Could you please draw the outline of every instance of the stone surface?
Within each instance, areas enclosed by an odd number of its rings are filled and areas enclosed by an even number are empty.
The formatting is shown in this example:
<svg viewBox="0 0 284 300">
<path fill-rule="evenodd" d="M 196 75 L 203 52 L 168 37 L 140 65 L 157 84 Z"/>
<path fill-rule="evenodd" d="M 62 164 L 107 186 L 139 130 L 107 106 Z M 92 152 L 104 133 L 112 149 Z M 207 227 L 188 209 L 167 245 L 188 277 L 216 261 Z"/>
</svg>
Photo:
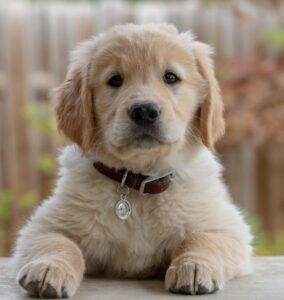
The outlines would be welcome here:
<svg viewBox="0 0 284 300">
<path fill-rule="evenodd" d="M 124 299 L 122 300 L 135 299 L 139 300 L 146 299 L 166 299 L 176 299 L 181 300 L 186 299 L 195 300 L 193 299 L 228 300 L 276 300 L 284 299 L 284 257 L 263 257 L 259 258 L 254 258 L 254 271 L 252 275 L 231 281 L 226 286 L 223 290 L 211 295 L 199 296 L 194 296 L 176 295 L 168 293 L 164 290 L 163 280 L 121 280 L 113 279 L 85 278 L 80 288 L 72 299 L 85 300 L 89 300 Z M 12 270 L 11 259 L 7 258 L 0 258 L 0 300 L 9 300 L 30 299 L 26 295 L 24 290 L 19 287 L 15 281 L 15 276 Z"/>
</svg>

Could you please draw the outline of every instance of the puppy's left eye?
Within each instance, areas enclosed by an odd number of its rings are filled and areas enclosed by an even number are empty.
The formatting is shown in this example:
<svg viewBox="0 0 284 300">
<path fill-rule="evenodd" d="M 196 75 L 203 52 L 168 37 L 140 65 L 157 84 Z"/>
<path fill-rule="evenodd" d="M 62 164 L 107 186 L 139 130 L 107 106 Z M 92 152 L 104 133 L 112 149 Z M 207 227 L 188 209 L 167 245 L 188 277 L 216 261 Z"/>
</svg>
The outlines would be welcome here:
<svg viewBox="0 0 284 300">
<path fill-rule="evenodd" d="M 174 84 L 178 82 L 179 80 L 180 82 L 180 80 L 177 75 L 171 72 L 166 72 L 164 76 L 164 79 L 165 83 L 170 84 Z"/>
<path fill-rule="evenodd" d="M 118 87 L 122 86 L 123 82 L 123 78 L 119 75 L 115 75 L 113 76 L 109 79 L 107 83 L 112 87 L 118 88 Z"/>
</svg>

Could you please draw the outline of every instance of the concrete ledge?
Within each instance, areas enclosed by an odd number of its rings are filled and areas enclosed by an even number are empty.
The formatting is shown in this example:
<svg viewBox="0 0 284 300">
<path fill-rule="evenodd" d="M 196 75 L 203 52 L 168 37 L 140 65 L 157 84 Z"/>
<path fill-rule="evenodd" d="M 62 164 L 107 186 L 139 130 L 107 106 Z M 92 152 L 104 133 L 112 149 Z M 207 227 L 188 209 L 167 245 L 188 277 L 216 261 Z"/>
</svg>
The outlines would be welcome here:
<svg viewBox="0 0 284 300">
<path fill-rule="evenodd" d="M 258 258 L 254 258 L 254 274 L 229 282 L 223 290 L 215 294 L 202 296 L 194 296 L 176 295 L 168 293 L 164 290 L 163 281 L 157 280 L 121 280 L 111 279 L 85 278 L 80 288 L 76 294 L 72 299 L 85 300 L 94 300 L 121 299 L 125 300 L 132 299 L 142 300 L 147 299 L 177 299 L 181 300 L 185 299 L 192 300 L 196 299 L 225 300 L 276 300 L 284 299 L 284 257 L 262 257 Z M 11 268 L 11 259 L 7 258 L 0 258 L 0 300 L 10 300 L 29 299 L 21 288 L 17 284 Z"/>
</svg>

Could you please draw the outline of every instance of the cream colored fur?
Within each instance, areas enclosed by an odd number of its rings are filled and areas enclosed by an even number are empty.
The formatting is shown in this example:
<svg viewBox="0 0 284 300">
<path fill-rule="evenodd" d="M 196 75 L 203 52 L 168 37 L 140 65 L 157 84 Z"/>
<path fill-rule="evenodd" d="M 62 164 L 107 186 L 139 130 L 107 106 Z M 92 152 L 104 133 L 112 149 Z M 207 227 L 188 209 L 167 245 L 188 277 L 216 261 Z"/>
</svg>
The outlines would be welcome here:
<svg viewBox="0 0 284 300">
<path fill-rule="evenodd" d="M 67 146 L 62 152 L 59 159 L 60 170 L 57 184 L 52 196 L 44 201 L 20 232 L 15 251 L 15 259 L 18 270 L 18 280 L 29 293 L 42 298 L 52 295 L 58 297 L 73 296 L 79 286 L 84 273 L 93 274 L 105 273 L 111 276 L 126 277 L 145 277 L 159 274 L 165 276 L 165 286 L 169 291 L 188 294 L 209 293 L 222 288 L 227 280 L 250 272 L 251 234 L 239 211 L 233 203 L 221 178 L 222 167 L 210 149 L 223 130 L 222 104 L 214 74 L 208 46 L 194 41 L 190 33 L 178 34 L 174 28 L 166 25 L 148 25 L 144 26 L 126 25 L 118 27 L 107 33 L 81 45 L 75 53 L 65 83 L 55 91 L 59 128 L 78 145 Z M 159 51 L 180 70 L 181 84 L 174 90 L 155 79 L 155 62 L 147 64 L 147 57 L 143 61 L 145 72 L 152 80 L 143 80 L 143 90 L 138 75 L 144 72 L 142 66 L 136 74 L 135 67 L 125 64 L 133 79 L 124 90 L 115 93 L 97 80 L 105 81 L 106 65 L 113 61 L 99 55 L 108 47 L 116 47 L 116 51 L 131 51 L 131 63 L 138 62 L 140 52 L 131 50 L 153 41 L 156 36 L 158 45 L 170 46 L 171 51 L 167 53 L 165 49 L 150 48 L 151 53 Z M 114 207 L 119 198 L 117 183 L 101 174 L 92 166 L 97 159 L 112 167 L 123 168 L 150 175 L 158 175 L 169 169 L 175 170 L 176 178 L 165 192 L 157 195 L 140 196 L 137 191 L 131 189 L 128 199 L 132 207 L 132 215 L 126 220 L 122 221 L 115 216 Z M 163 130 L 165 144 L 148 149 L 134 149 L 123 144 L 120 136 L 129 132 L 125 108 L 138 99 L 150 98 L 157 101 L 164 111 Z"/>
</svg>

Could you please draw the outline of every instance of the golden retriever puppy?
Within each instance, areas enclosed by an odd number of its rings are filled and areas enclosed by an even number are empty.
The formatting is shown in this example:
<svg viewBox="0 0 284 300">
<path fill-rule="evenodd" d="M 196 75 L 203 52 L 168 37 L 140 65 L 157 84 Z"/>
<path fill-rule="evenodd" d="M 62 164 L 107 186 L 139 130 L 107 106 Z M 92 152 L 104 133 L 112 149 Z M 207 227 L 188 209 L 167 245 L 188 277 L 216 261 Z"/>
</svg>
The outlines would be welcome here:
<svg viewBox="0 0 284 300">
<path fill-rule="evenodd" d="M 58 181 L 52 196 L 43 202 L 27 224 L 20 232 L 15 251 L 15 257 L 18 270 L 17 280 L 30 295 L 42 298 L 63 298 L 73 296 L 79 286 L 84 274 L 101 274 L 129 278 L 140 278 L 152 276 L 165 276 L 165 289 L 173 293 L 194 294 L 212 293 L 222 288 L 226 281 L 249 272 L 251 252 L 251 234 L 239 211 L 234 205 L 221 178 L 222 167 L 212 152 L 214 142 L 224 133 L 223 105 L 215 77 L 210 47 L 195 40 L 190 32 L 178 33 L 172 25 L 133 25 L 120 25 L 107 32 L 81 44 L 73 53 L 66 79 L 53 93 L 59 129 L 76 144 L 64 149 L 59 159 L 60 168 Z"/>
</svg>

